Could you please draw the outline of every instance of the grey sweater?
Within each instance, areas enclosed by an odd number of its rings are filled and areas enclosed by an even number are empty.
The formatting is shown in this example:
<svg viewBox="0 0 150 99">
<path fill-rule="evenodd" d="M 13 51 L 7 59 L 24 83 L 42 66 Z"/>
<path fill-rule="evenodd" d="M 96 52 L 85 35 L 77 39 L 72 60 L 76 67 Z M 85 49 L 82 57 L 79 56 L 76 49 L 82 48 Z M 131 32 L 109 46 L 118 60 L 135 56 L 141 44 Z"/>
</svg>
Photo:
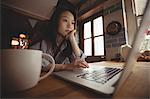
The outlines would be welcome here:
<svg viewBox="0 0 150 99">
<path fill-rule="evenodd" d="M 52 44 L 50 44 L 48 45 L 45 40 L 41 40 L 43 41 L 37 43 L 30 47 L 30 49 L 40 50 L 44 53 L 46 53 L 50 55 L 54 58 L 56 64 L 64 64 L 71 63 L 71 61 L 72 61 L 77 58 L 79 58 L 75 56 L 73 52 L 72 53 L 70 48 L 69 50 L 68 47 L 69 49 L 68 44 L 69 43 L 65 42 L 59 47 L 59 50 L 56 46 L 56 48 L 52 48 Z M 50 60 L 49 62 L 48 59 L 44 58 L 42 58 L 42 66 L 48 66 L 46 65 L 50 64 Z M 80 58 L 85 59 L 86 57 L 82 50 L 80 50 L 81 52 Z"/>
</svg>

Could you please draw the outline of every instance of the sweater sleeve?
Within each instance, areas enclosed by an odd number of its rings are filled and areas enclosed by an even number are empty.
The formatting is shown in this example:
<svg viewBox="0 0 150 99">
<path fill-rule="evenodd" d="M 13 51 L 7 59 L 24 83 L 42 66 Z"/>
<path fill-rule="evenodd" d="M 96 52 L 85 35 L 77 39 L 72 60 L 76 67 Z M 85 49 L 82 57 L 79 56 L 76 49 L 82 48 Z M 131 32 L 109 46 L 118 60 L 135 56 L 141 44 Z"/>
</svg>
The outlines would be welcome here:
<svg viewBox="0 0 150 99">
<path fill-rule="evenodd" d="M 44 53 L 46 53 L 46 51 L 47 47 L 43 41 L 42 41 L 40 42 L 39 42 L 31 46 L 30 49 L 39 50 L 40 50 Z M 46 57 L 42 58 L 42 67 L 46 67 L 49 63 L 50 65 L 50 63 Z M 48 54 L 48 53 L 47 52 L 47 54 Z"/>
<path fill-rule="evenodd" d="M 40 43 L 42 42 L 39 42 L 35 44 L 30 47 L 30 49 L 40 50 Z"/>
<path fill-rule="evenodd" d="M 73 52 L 71 58 L 70 57 L 71 60 L 72 61 L 76 59 L 80 59 L 85 60 L 86 56 L 87 57 L 83 52 L 81 49 L 80 52 L 81 53 L 80 56 L 76 56 Z"/>
</svg>

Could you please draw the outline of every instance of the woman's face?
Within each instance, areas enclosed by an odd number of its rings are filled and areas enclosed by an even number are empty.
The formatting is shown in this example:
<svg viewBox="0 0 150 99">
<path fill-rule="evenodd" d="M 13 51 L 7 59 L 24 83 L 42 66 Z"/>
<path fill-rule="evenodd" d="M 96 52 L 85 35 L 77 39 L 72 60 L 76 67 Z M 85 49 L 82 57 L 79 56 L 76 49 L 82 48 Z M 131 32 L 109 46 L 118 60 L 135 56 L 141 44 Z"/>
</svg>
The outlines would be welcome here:
<svg viewBox="0 0 150 99">
<path fill-rule="evenodd" d="M 75 25 L 75 21 L 74 17 L 72 13 L 68 11 L 63 12 L 60 16 L 60 17 L 58 25 L 58 33 L 65 37 L 67 34 L 74 30 Z"/>
</svg>

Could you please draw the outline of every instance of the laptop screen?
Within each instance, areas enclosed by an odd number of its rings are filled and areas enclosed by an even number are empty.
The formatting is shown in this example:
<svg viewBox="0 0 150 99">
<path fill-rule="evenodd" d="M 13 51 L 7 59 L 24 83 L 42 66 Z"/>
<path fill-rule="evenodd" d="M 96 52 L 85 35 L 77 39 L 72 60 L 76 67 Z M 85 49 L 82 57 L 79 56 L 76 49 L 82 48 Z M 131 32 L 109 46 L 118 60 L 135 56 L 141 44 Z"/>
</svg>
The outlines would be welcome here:
<svg viewBox="0 0 150 99">
<path fill-rule="evenodd" d="M 145 10 L 144 15 L 142 19 L 142 20 L 141 24 L 139 28 L 136 32 L 134 36 L 133 45 L 132 43 L 132 48 L 129 53 L 127 58 L 127 62 L 125 64 L 126 67 L 125 67 L 123 72 L 120 78 L 119 83 L 117 87 L 116 92 L 118 91 L 123 84 L 124 82 L 130 74 L 132 72 L 132 68 L 133 68 L 137 60 L 139 54 L 140 46 L 142 42 L 144 39 L 145 34 L 144 34 L 150 27 L 150 10 L 149 12 L 150 8 L 150 1 L 148 0 Z"/>
</svg>

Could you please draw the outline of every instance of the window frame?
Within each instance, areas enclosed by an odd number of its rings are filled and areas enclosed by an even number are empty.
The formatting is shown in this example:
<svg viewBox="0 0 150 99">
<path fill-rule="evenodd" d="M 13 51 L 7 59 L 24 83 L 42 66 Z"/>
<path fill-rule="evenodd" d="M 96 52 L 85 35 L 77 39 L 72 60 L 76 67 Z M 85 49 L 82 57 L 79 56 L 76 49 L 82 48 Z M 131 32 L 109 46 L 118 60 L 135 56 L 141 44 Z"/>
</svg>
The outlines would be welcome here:
<svg viewBox="0 0 150 99">
<path fill-rule="evenodd" d="M 84 23 L 91 21 L 91 32 L 92 46 L 92 56 L 87 56 L 86 61 L 89 62 L 94 62 L 106 60 L 106 53 L 105 42 L 105 38 L 104 23 L 104 17 L 102 13 L 102 11 L 101 11 L 97 13 L 96 13 L 85 19 L 79 22 L 80 24 L 79 25 L 79 29 L 80 35 L 79 33 L 80 41 L 80 45 L 79 45 L 82 50 L 84 50 Z M 97 37 L 101 37 L 99 36 L 103 36 L 104 40 L 104 55 L 98 55 L 94 56 L 94 38 Z M 93 25 L 95 25 L 93 23 L 94 19 L 99 18 L 97 17 L 101 17 L 102 15 L 103 23 L 103 35 L 94 36 L 94 32 L 93 34 L 94 30 L 92 29 L 94 29 Z"/>
</svg>

